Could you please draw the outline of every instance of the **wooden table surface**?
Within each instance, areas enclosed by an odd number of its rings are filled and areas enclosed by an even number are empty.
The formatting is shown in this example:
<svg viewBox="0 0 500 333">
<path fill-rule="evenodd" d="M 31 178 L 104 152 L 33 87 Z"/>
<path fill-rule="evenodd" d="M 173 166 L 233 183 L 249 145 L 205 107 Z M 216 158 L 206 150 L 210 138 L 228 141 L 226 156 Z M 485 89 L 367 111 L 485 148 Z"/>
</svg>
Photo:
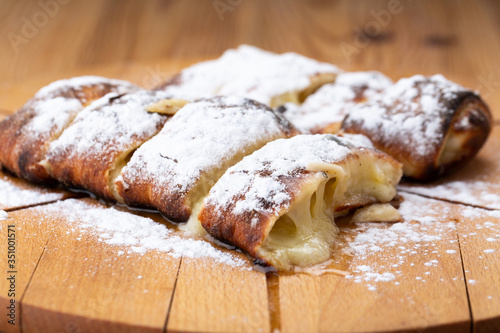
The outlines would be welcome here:
<svg viewBox="0 0 500 333">
<path fill-rule="evenodd" d="M 88 236 L 77 239 L 67 218 L 42 220 L 36 207 L 26 208 L 0 203 L 0 208 L 9 211 L 9 219 L 2 222 L 0 255 L 2 266 L 7 255 L 7 223 L 15 223 L 18 229 L 19 265 L 16 300 L 20 303 L 17 326 L 8 325 L 2 309 L 0 331 L 19 332 L 155 332 L 168 331 L 353 332 L 412 331 L 500 332 L 500 223 L 499 202 L 485 200 L 485 194 L 499 194 L 500 168 L 500 65 L 500 2 L 495 0 L 467 1 L 403 0 L 359 1 L 211 0 L 142 1 L 52 0 L 28 1 L 0 0 L 0 119 L 17 109 L 42 86 L 57 79 L 86 74 L 101 75 L 129 80 L 147 87 L 154 86 L 183 67 L 200 60 L 218 57 L 226 49 L 245 43 L 276 52 L 294 51 L 319 60 L 333 63 L 346 70 L 379 70 L 394 79 L 415 74 L 441 74 L 463 85 L 478 90 L 490 106 L 495 117 L 495 129 L 480 157 L 460 173 L 444 180 L 439 185 L 458 180 L 490 181 L 486 189 L 472 191 L 471 197 L 427 199 L 436 195 L 410 183 L 402 188 L 403 196 L 418 193 L 429 216 L 456 226 L 440 233 L 441 240 L 431 248 L 440 256 L 439 273 L 428 277 L 425 285 L 415 283 L 426 271 L 415 267 L 429 261 L 424 255 L 398 269 L 408 273 L 400 289 L 387 282 L 371 292 L 362 284 L 335 274 L 316 276 L 301 274 L 276 276 L 252 270 L 242 270 L 188 258 L 176 259 L 157 251 L 118 260 L 110 246 Z M 374 261 L 390 264 L 393 257 L 400 255 L 394 247 L 366 259 L 341 257 L 334 267 L 345 270 Z M 75 195 L 64 191 L 58 191 L 51 199 L 26 201 L 25 206 L 42 205 Z M 1 174 L 3 179 L 42 196 L 48 190 L 31 186 Z M 7 306 L 7 281 L 2 278 L 0 285 L 0 308 Z M 496 228 L 495 241 L 484 243 L 490 229 L 477 227 L 488 222 Z M 89 267 L 101 267 L 98 273 L 74 276 Z M 116 265 L 129 267 L 130 271 L 114 276 Z M 132 288 L 151 291 L 144 294 L 133 293 Z M 343 237 L 349 238 L 353 230 L 346 228 Z M 98 205 L 93 199 L 77 199 Z M 449 251 L 459 254 L 450 258 Z"/>
</svg>

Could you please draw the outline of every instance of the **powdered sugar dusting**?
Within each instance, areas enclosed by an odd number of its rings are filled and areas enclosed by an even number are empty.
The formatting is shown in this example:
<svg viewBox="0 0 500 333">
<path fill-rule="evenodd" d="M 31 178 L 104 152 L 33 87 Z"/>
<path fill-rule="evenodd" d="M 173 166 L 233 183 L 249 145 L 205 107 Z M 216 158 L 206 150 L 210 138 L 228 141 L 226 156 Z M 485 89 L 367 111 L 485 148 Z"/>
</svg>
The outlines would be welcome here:
<svg viewBox="0 0 500 333">
<path fill-rule="evenodd" d="M 35 98 L 44 98 L 59 94 L 63 91 L 73 90 L 78 90 L 83 87 L 94 86 L 98 86 L 104 84 L 116 85 L 118 93 L 125 93 L 139 89 L 138 87 L 131 83 L 126 81 L 106 78 L 97 76 L 92 76 L 83 76 L 66 79 L 57 80 L 42 88 L 35 94 Z"/>
<path fill-rule="evenodd" d="M 455 235 L 456 226 L 454 222 L 448 222 L 441 217 L 452 214 L 446 206 L 439 205 L 435 207 L 436 201 L 409 194 L 404 194 L 405 201 L 401 205 L 399 210 L 405 222 L 390 224 L 385 223 L 359 224 L 346 235 L 352 234 L 352 238 L 348 236 L 347 247 L 344 251 L 353 255 L 353 262 L 351 266 L 351 274 L 346 277 L 358 283 L 364 282 L 370 290 L 376 290 L 374 283 L 395 281 L 392 283 L 399 285 L 398 279 L 405 278 L 402 267 L 404 265 L 408 265 L 416 270 L 422 270 L 421 275 L 418 280 L 422 282 L 427 280 L 421 276 L 432 275 L 433 268 L 437 269 L 441 266 L 440 262 L 439 245 L 450 239 L 450 235 Z M 421 258 L 426 258 L 421 267 L 415 267 L 414 261 L 421 261 Z M 456 255 L 457 251 L 453 249 L 445 251 L 449 255 Z M 341 229 L 341 234 L 346 232 Z M 385 255 L 390 252 L 390 256 Z"/>
<path fill-rule="evenodd" d="M 339 74 L 334 83 L 324 85 L 313 94 L 308 97 L 301 106 L 297 106 L 289 105 L 285 116 L 297 127 L 307 132 L 319 130 L 333 123 L 341 123 L 345 116 L 356 103 L 370 100 L 393 84 L 391 80 L 381 73 L 373 71 L 371 72 L 348 72 Z"/>
<path fill-rule="evenodd" d="M 36 106 L 38 115 L 35 120 L 28 124 L 28 130 L 40 133 L 51 129 L 54 131 L 58 132 L 62 131 L 65 127 L 73 118 L 76 113 L 83 108 L 81 103 L 79 100 L 65 97 L 53 97 L 46 100 L 39 101 Z"/>
<path fill-rule="evenodd" d="M 8 219 L 9 217 L 8 213 L 2 210 L 0 210 L 0 221 L 2 221 Z"/>
<path fill-rule="evenodd" d="M 137 90 L 138 87 L 128 82 L 119 80 L 115 80 L 94 76 L 85 76 L 56 81 L 42 88 L 35 94 L 34 98 L 27 103 L 25 107 L 31 107 L 36 115 L 27 125 L 26 130 L 41 133 L 59 133 L 72 121 L 75 116 L 83 107 L 85 100 L 81 100 L 79 91 L 84 88 L 93 86 L 97 89 L 103 89 L 105 85 L 113 85 L 111 90 L 121 94 Z"/>
<path fill-rule="evenodd" d="M 177 98 L 192 100 L 220 95 L 227 95 L 247 97 L 269 105 L 274 97 L 289 92 L 301 91 L 310 85 L 310 77 L 320 73 L 338 73 L 339 69 L 333 65 L 316 61 L 295 53 L 287 53 L 279 55 L 246 45 L 242 45 L 235 49 L 227 50 L 219 59 L 203 62 L 192 66 L 182 71 L 178 82 L 164 89 Z"/>
<path fill-rule="evenodd" d="M 86 201 L 70 199 L 46 206 L 39 206 L 34 209 L 44 214 L 55 214 L 72 224 L 77 228 L 94 231 L 101 241 L 107 244 L 119 246 L 118 250 L 123 252 L 123 247 L 129 248 L 134 253 L 144 253 L 151 250 L 166 252 L 174 258 L 186 257 L 193 258 L 212 258 L 219 262 L 234 266 L 242 266 L 247 265 L 244 261 L 227 252 L 219 250 L 206 241 L 197 239 L 191 239 L 182 237 L 162 224 L 156 222 L 151 219 L 118 210 L 112 207 L 106 208 Z"/>
<path fill-rule="evenodd" d="M 172 119 L 168 121 L 160 133 L 140 147 L 134 154 L 131 160 L 123 170 L 122 179 L 130 185 L 137 179 L 146 180 L 154 185 L 155 190 L 161 191 L 166 186 L 173 183 L 180 193 L 189 190 L 202 174 L 207 174 L 215 182 L 223 171 L 223 167 L 227 162 L 242 153 L 249 154 L 254 149 L 259 148 L 267 142 L 272 140 L 290 135 L 291 128 L 287 121 L 278 114 L 262 104 L 238 97 L 218 97 L 188 104 L 176 113 Z"/>
<path fill-rule="evenodd" d="M 49 190 L 42 188 L 21 187 L 11 182 L 7 176 L 2 177 L 4 178 L 0 178 L 0 207 L 7 208 L 15 208 L 28 206 L 36 204 L 54 201 L 62 198 L 63 194 L 55 192 L 50 192 Z"/>
<path fill-rule="evenodd" d="M 141 91 L 121 96 L 117 93 L 111 93 L 94 102 L 79 113 L 73 122 L 56 141 L 52 142 L 47 155 L 48 159 L 64 154 L 67 159 L 76 156 L 101 156 L 105 152 L 126 150 L 131 148 L 137 140 L 146 139 L 156 134 L 166 120 L 166 116 L 156 113 L 149 113 L 144 108 L 160 99 L 170 97 L 164 92 L 141 90 Z"/>
<path fill-rule="evenodd" d="M 342 160 L 351 153 L 350 146 L 359 146 L 353 141 L 331 135 L 301 135 L 288 139 L 281 139 L 269 143 L 261 149 L 246 157 L 239 163 L 228 170 L 211 190 L 205 204 L 221 206 L 220 210 L 226 210 L 231 205 L 235 203 L 235 199 L 244 194 L 245 200 L 237 200 L 233 208 L 235 215 L 247 211 L 259 211 L 271 213 L 289 204 L 291 197 L 287 189 L 279 179 L 283 177 L 293 177 L 299 172 L 307 169 L 308 165 L 313 162 L 333 163 Z"/>
<path fill-rule="evenodd" d="M 374 97 L 371 101 L 356 105 L 346 118 L 342 126 L 348 130 L 352 128 L 362 128 L 364 133 L 368 135 L 373 141 L 382 142 L 396 142 L 403 147 L 411 147 L 411 154 L 417 159 L 433 156 L 443 140 L 446 133 L 442 130 L 446 119 L 455 111 L 449 103 L 455 99 L 460 93 L 468 90 L 446 79 L 441 75 L 435 75 L 429 78 L 419 75 L 413 77 L 401 79 L 383 94 Z"/>
<path fill-rule="evenodd" d="M 415 184 L 402 184 L 398 185 L 399 189 L 422 195 L 473 205 L 496 209 L 500 209 L 500 194 L 497 187 L 492 184 L 491 181 L 473 180 L 466 180 L 462 181 L 452 181 L 430 187 L 424 186 L 419 186 Z"/>
</svg>

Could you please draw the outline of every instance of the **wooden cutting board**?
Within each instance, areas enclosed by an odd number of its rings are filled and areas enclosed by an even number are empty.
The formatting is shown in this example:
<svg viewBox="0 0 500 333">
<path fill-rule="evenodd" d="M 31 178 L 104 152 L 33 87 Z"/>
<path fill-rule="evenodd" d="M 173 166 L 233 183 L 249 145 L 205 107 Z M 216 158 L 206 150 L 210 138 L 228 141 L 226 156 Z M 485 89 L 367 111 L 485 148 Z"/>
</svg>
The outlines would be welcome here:
<svg viewBox="0 0 500 333">
<path fill-rule="evenodd" d="M 219 332 L 339 332 L 432 331 L 469 332 L 494 332 L 500 330 L 500 214 L 495 198 L 500 197 L 500 126 L 496 126 L 482 153 L 462 170 L 437 183 L 426 186 L 408 183 L 400 187 L 407 215 L 404 229 L 391 226 L 352 226 L 341 220 L 341 235 L 332 260 L 316 270 L 291 274 L 266 273 L 254 267 L 251 260 L 239 252 L 223 249 L 244 261 L 244 266 L 227 265 L 211 258 L 176 257 L 157 249 L 135 254 L 129 246 L 107 244 L 97 232 L 83 232 L 84 221 L 71 212 L 71 203 L 76 200 L 96 209 L 110 209 L 105 203 L 63 190 L 36 187 L 6 174 L 0 174 L 0 190 L 14 187 L 23 192 L 21 202 L 0 197 L 0 209 L 8 211 L 9 219 L 0 222 L 0 269 L 7 273 L 8 229 L 16 229 L 15 296 L 15 325 L 9 325 L 3 314 L 0 321 L 0 331 L 11 332 L 190 332 L 200 331 Z M 97 74 L 129 78 L 138 82 L 144 66 L 131 64 L 128 68 L 96 70 Z M 29 80 L 22 86 L 12 88 L 14 98 L 9 103 L 19 105 L 34 92 L 29 87 L 41 87 L 47 79 Z M 467 180 L 472 188 L 470 196 L 460 196 L 458 200 L 446 197 L 446 185 Z M 10 280 L 0 279 L 0 306 L 5 313 L 11 299 L 8 295 Z M 176 229 L 157 214 L 126 210 L 128 214 L 146 216 L 172 229 Z M 63 214 L 53 213 L 58 199 L 69 206 Z M 432 191 L 439 185 L 441 191 Z M 481 181 L 481 187 L 474 188 Z"/>
</svg>

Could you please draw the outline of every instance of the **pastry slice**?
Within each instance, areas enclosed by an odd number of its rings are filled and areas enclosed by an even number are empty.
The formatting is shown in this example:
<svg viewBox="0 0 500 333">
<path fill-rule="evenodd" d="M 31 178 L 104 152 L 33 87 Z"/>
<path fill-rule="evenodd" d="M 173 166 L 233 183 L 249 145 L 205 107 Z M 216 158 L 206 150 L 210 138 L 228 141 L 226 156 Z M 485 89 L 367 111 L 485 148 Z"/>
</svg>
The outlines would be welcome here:
<svg viewBox="0 0 500 333">
<path fill-rule="evenodd" d="M 328 134 L 320 135 L 301 135 L 288 139 L 277 140 L 268 144 L 228 170 L 212 188 L 205 200 L 199 214 L 199 219 L 204 229 L 216 239 L 239 247 L 263 263 L 271 265 L 280 270 L 289 270 L 294 266 L 309 266 L 329 259 L 338 230 L 334 222 L 334 217 L 352 209 L 376 203 L 389 203 L 397 193 L 395 187 L 402 175 L 401 164 L 384 153 L 369 148 L 349 139 Z"/>
<path fill-rule="evenodd" d="M 57 81 L 43 88 L 17 112 L 3 120 L 0 124 L 0 164 L 4 167 L 18 176 L 32 182 L 46 182 L 50 180 L 47 170 L 38 163 L 44 158 L 50 143 L 59 137 L 64 130 L 81 110 L 93 101 L 111 92 L 115 92 L 120 94 L 138 90 L 138 87 L 128 82 L 92 76 L 86 76 Z"/>
<path fill-rule="evenodd" d="M 263 103 L 272 107 L 276 107 L 289 102 L 300 104 L 310 94 L 325 83 L 332 82 L 340 71 L 336 66 L 326 63 L 322 63 L 295 53 L 276 54 L 246 45 L 242 45 L 235 49 L 227 50 L 220 58 L 196 64 L 183 70 L 181 73 L 169 80 L 157 89 L 163 89 L 169 92 L 174 96 L 188 100 L 193 100 L 197 98 L 212 97 L 218 95 L 232 95 L 250 98 Z"/>
<path fill-rule="evenodd" d="M 491 130 L 492 118 L 488 107 L 476 93 L 445 79 L 441 74 L 428 77 L 417 75 L 410 78 L 401 79 L 383 94 L 363 104 L 357 105 L 346 117 L 342 125 L 343 132 L 364 134 L 372 141 L 375 147 L 385 152 L 403 163 L 405 176 L 418 180 L 426 181 L 437 177 L 470 159 L 476 154 L 486 140 Z"/>
<path fill-rule="evenodd" d="M 287 105 L 287 109 L 284 115 L 298 128 L 305 132 L 318 133 L 336 133 L 340 128 L 345 115 L 349 112 L 352 107 L 358 103 L 363 103 L 372 99 L 379 94 L 392 85 L 392 81 L 380 72 L 371 71 L 369 72 L 348 72 L 340 73 L 334 82 L 323 86 L 307 98 L 302 105 Z"/>
<path fill-rule="evenodd" d="M 52 177 L 68 186 L 85 189 L 105 199 L 123 202 L 114 187 L 114 181 L 132 154 L 139 146 L 159 132 L 170 116 L 154 112 L 148 112 L 146 108 L 168 97 L 165 92 L 141 90 L 137 92 L 123 95 L 116 94 L 109 94 L 93 103 L 78 114 L 74 121 L 63 133 L 59 138 L 51 143 L 44 162 Z"/>
<path fill-rule="evenodd" d="M 119 194 L 127 204 L 134 206 L 156 208 L 170 220 L 180 222 L 187 221 L 199 203 L 208 192 L 211 187 L 228 168 L 270 141 L 296 134 L 295 130 L 282 116 L 263 104 L 239 97 L 218 97 L 209 99 L 204 99 L 188 104 L 178 111 L 165 125 L 160 133 L 140 147 L 133 155 L 130 161 L 123 169 L 121 175 L 117 178 L 116 185 Z M 197 233 L 195 222 L 193 233 Z"/>
</svg>

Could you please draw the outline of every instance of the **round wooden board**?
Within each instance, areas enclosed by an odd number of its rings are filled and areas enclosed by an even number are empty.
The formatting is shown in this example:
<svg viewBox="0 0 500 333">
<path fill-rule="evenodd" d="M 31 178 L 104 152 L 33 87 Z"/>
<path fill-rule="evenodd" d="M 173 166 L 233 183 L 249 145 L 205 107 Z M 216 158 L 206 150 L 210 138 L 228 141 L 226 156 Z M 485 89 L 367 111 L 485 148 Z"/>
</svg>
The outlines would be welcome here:
<svg viewBox="0 0 500 333">
<path fill-rule="evenodd" d="M 500 124 L 498 120 L 491 137 L 479 156 L 452 176 L 427 186 L 407 183 L 399 187 L 405 201 L 410 228 L 344 225 L 332 262 L 311 273 L 269 274 L 253 269 L 252 262 L 241 253 L 234 253 L 246 264 L 236 267 L 205 258 L 176 258 L 163 251 L 133 252 L 130 247 L 108 244 L 95 232 L 83 232 L 81 221 L 71 214 L 71 199 L 105 210 L 110 208 L 89 198 L 84 199 L 66 191 L 37 188 L 4 174 L 0 174 L 0 193 L 10 185 L 23 190 L 24 200 L 0 201 L 0 208 L 8 211 L 9 219 L 0 222 L 0 268 L 7 276 L 0 281 L 1 332 L 250 332 L 380 332 L 393 331 L 416 332 L 500 332 L 500 201 Z M 377 36 L 356 47 L 357 32 L 377 21 L 378 14 L 388 9 L 388 1 L 331 1 L 244 1 L 220 18 L 212 2 L 174 1 L 151 1 L 147 2 L 124 1 L 122 7 L 110 2 L 66 2 L 49 22 L 15 52 L 8 37 L 2 40 L 0 120 L 21 105 L 41 87 L 54 80 L 78 75 L 91 74 L 127 79 L 149 87 L 156 85 L 179 69 L 198 60 L 217 57 L 223 50 L 246 42 L 277 52 L 293 51 L 336 64 L 346 70 L 380 70 L 394 79 L 419 73 L 428 74 L 440 73 L 466 86 L 479 90 L 498 119 L 500 107 L 498 52 L 500 48 L 498 3 L 486 0 L 474 2 L 401 1 L 401 11 L 393 15 Z M 12 33 L 22 34 L 22 24 L 44 9 L 35 1 L 4 2 L 0 27 L 5 37 Z M 13 274 L 7 264 L 9 227 L 16 233 L 16 261 Z M 15 275 L 15 326 L 8 323 L 7 308 L 10 304 L 10 275 Z M 52 210 L 59 205 L 67 205 L 65 213 Z M 158 223 L 165 223 L 158 215 L 148 214 Z M 346 46 L 355 46 L 354 53 L 346 53 Z"/>
</svg>

